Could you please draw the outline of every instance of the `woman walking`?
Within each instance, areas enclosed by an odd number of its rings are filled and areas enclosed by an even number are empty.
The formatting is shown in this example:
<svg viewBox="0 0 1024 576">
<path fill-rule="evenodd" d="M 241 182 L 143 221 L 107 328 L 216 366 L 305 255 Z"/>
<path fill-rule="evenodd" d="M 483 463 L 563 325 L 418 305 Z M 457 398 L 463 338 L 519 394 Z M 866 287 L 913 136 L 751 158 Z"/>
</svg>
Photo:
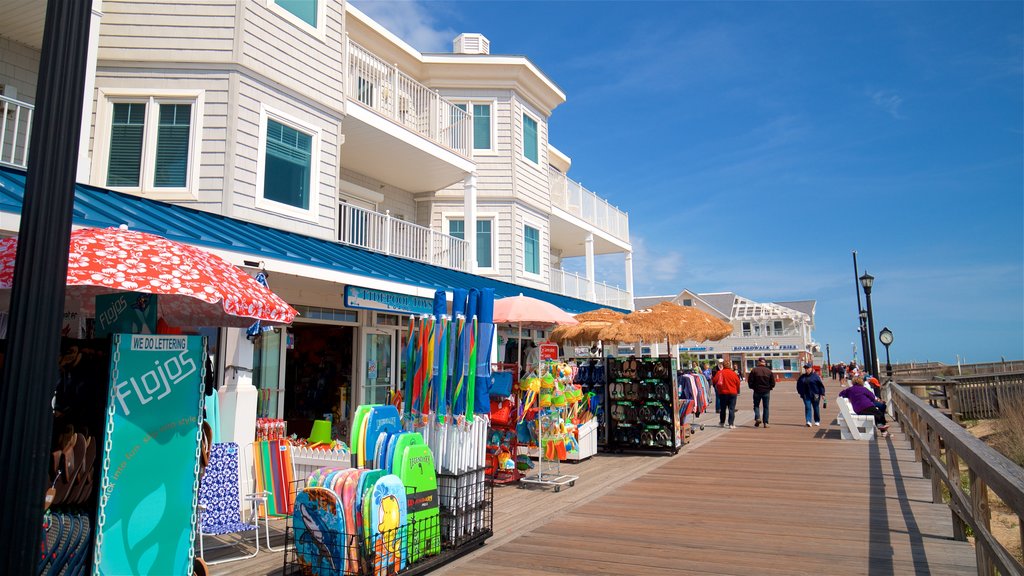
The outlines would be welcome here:
<svg viewBox="0 0 1024 576">
<path fill-rule="evenodd" d="M 814 372 L 812 363 L 805 363 L 803 366 L 804 371 L 797 380 L 796 386 L 797 392 L 803 400 L 805 409 L 805 419 L 807 427 L 815 426 L 820 426 L 820 416 L 819 405 L 820 399 L 825 395 L 825 387 L 820 377 Z"/>
</svg>

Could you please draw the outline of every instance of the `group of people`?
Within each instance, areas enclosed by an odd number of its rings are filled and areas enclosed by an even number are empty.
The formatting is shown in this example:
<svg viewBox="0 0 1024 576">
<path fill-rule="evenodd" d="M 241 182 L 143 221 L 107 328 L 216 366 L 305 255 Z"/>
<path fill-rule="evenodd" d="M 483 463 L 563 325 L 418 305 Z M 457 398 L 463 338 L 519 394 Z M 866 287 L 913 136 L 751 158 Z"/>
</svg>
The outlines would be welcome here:
<svg viewBox="0 0 1024 576">
<path fill-rule="evenodd" d="M 856 362 L 852 361 L 848 363 L 843 363 L 833 364 L 829 366 L 829 372 L 832 380 L 850 380 L 852 383 L 852 379 L 861 375 L 861 371 Z"/>
<path fill-rule="evenodd" d="M 880 431 L 887 437 L 888 425 L 885 418 L 886 406 L 879 400 L 880 386 L 877 379 L 869 375 L 868 381 L 860 374 L 855 362 L 848 365 L 841 364 L 830 367 L 833 378 L 841 379 L 852 372 L 851 386 L 843 389 L 838 395 L 850 400 L 852 408 L 857 414 L 873 416 Z M 734 429 L 737 399 L 741 390 L 742 378 L 720 359 L 714 371 L 703 365 L 705 375 L 710 379 L 716 391 L 716 410 L 719 415 L 719 426 Z M 755 366 L 746 377 L 747 386 L 752 392 L 755 427 L 769 428 L 769 408 L 771 391 L 775 388 L 776 379 L 765 358 L 758 358 Z M 806 427 L 820 426 L 820 409 L 827 406 L 824 383 L 811 363 L 805 363 L 796 383 L 796 391 L 804 403 Z"/>
</svg>

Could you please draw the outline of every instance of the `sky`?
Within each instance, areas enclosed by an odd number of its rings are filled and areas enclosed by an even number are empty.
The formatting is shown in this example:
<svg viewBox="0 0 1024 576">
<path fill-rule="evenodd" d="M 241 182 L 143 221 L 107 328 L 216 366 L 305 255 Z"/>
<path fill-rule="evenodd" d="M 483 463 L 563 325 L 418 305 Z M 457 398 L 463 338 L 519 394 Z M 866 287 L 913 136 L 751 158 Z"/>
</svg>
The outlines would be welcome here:
<svg viewBox="0 0 1024 576">
<path fill-rule="evenodd" d="M 984 362 L 1024 358 L 1024 2 L 680 2 L 400 1 L 356 0 L 352 3 L 422 52 L 451 52 L 451 41 L 461 32 L 480 32 L 490 40 L 491 54 L 527 55 L 568 97 L 550 116 L 550 143 L 573 159 L 569 176 L 629 213 L 636 295 L 731 291 L 756 301 L 817 300 L 814 340 L 830 348 L 833 361 L 851 359 L 854 342 L 861 357 L 852 251 L 857 250 L 859 269 L 876 277 L 871 297 L 876 334 L 885 325 L 893 331 L 892 361 Z M 598 258 L 597 279 L 624 286 L 624 261 L 621 255 Z M 565 265 L 582 271 L 582 261 Z"/>
</svg>

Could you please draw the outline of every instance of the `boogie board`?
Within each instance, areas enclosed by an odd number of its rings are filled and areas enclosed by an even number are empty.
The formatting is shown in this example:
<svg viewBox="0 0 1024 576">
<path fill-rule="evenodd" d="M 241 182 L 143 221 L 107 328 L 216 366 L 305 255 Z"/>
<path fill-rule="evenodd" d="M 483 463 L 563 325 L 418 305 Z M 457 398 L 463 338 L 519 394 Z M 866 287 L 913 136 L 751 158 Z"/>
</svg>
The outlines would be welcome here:
<svg viewBox="0 0 1024 576">
<path fill-rule="evenodd" d="M 394 451 L 400 437 L 409 433 L 404 431 L 399 431 L 391 436 L 390 435 L 387 442 L 386 453 L 383 462 L 381 462 L 381 468 L 386 470 L 389 473 L 393 473 Z"/>
<path fill-rule="evenodd" d="M 388 474 L 385 470 L 376 469 L 378 470 L 368 470 L 361 475 L 356 489 L 356 498 L 353 506 L 355 515 L 355 529 L 353 532 L 359 535 L 361 544 L 366 544 L 365 538 L 366 534 L 364 529 L 367 524 L 364 518 L 364 501 L 369 498 L 376 481 Z"/>
<path fill-rule="evenodd" d="M 402 470 L 402 459 L 405 449 L 411 446 L 426 446 L 422 436 L 418 433 L 405 433 L 397 437 L 393 445 L 393 450 L 389 449 L 392 454 L 390 473 L 402 476 L 398 473 Z"/>
<path fill-rule="evenodd" d="M 360 459 L 360 467 L 365 466 L 369 468 L 378 468 L 382 467 L 374 462 L 376 444 L 380 434 L 384 432 L 393 433 L 401 429 L 401 419 L 397 408 L 391 405 L 381 405 L 372 407 L 366 417 L 366 430 L 362 438 L 362 443 L 360 447 L 361 454 L 365 454 L 365 459 Z"/>
<path fill-rule="evenodd" d="M 352 466 L 357 466 L 359 453 L 362 445 L 362 441 L 361 434 L 364 429 L 364 421 L 374 405 L 361 405 L 356 410 L 353 420 L 350 437 L 350 448 L 353 458 Z"/>
<path fill-rule="evenodd" d="M 293 518 L 295 549 L 298 561 L 303 566 L 303 573 L 319 576 L 336 575 L 344 569 L 345 563 L 344 532 L 345 528 L 340 499 L 333 492 L 324 488 L 315 487 L 302 490 L 295 497 Z"/>
<path fill-rule="evenodd" d="M 374 561 L 374 574 L 380 576 L 397 573 L 407 565 L 408 561 L 405 547 L 406 525 L 408 520 L 405 488 L 401 480 L 396 475 L 385 475 L 375 482 L 372 489 L 363 502 L 363 517 L 365 521 L 364 531 L 368 545 L 372 548 Z"/>
<path fill-rule="evenodd" d="M 347 572 L 357 573 L 359 568 L 358 539 L 359 530 L 354 507 L 359 479 L 367 470 L 357 469 L 350 474 L 346 476 L 343 483 L 336 492 L 341 496 L 346 524 L 349 528 L 346 539 Z"/>
<path fill-rule="evenodd" d="M 409 562 L 415 562 L 425 556 L 433 555 L 440 552 L 440 525 L 437 480 L 432 452 L 425 444 L 414 444 L 403 449 L 399 464 L 396 468 L 396 474 L 408 489 L 407 504 L 410 526 L 410 535 L 408 547 Z"/>
</svg>

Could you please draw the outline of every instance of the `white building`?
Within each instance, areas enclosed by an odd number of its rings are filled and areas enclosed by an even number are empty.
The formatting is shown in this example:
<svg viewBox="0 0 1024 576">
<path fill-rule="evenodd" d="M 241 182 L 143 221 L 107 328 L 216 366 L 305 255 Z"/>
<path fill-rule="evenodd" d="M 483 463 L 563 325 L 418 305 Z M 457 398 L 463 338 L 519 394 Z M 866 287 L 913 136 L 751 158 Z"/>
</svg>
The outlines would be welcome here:
<svg viewBox="0 0 1024 576">
<path fill-rule="evenodd" d="M 627 214 L 565 176 L 572 160 L 549 144 L 548 119 L 566 95 L 526 57 L 490 55 L 488 39 L 477 33 L 458 36 L 452 54 L 422 54 L 348 3 L 338 0 L 297 2 L 212 0 L 203 2 L 94 0 L 78 182 L 125 193 L 103 197 L 106 209 L 89 190 L 78 192 L 85 212 L 75 224 L 126 224 L 210 249 L 241 266 L 266 269 L 273 289 L 302 313 L 292 327 L 267 333 L 254 348 L 239 330 L 220 330 L 217 358 L 228 440 L 251 440 L 255 415 L 289 418 L 297 431 L 329 410 L 344 421 L 356 405 L 378 399 L 401 374 L 401 316 L 418 310 L 436 289 L 492 286 L 500 297 L 525 292 L 576 312 L 600 306 L 632 306 L 631 248 Z M 0 141 L 0 166 L 26 167 L 46 3 L 14 0 L 5 3 L 0 25 L 0 102 L 5 116 Z M 594 255 L 623 253 L 626 287 L 611 287 L 595 278 Z M 0 234 L 17 233 L 19 202 L 0 204 Z M 562 271 L 563 260 L 585 258 L 585 276 Z M 372 302 L 380 295 L 398 295 L 403 305 L 383 307 Z M 7 170 L 8 181 L 16 183 L 18 174 Z"/>
<path fill-rule="evenodd" d="M 814 358 L 820 351 L 820 346 L 812 339 L 816 302 L 812 300 L 766 303 L 757 302 L 731 292 L 711 293 L 695 293 L 685 289 L 678 295 L 638 297 L 634 300 L 636 309 L 644 309 L 663 301 L 697 308 L 731 324 L 733 328 L 732 334 L 721 341 L 700 343 L 688 342 L 673 344 L 672 353 L 681 358 L 711 365 L 721 359 L 743 375 L 753 368 L 757 359 L 764 357 L 778 377 L 785 379 L 796 379 L 804 362 L 814 362 Z M 650 346 L 650 354 L 661 354 L 667 351 L 664 343 Z"/>
</svg>

